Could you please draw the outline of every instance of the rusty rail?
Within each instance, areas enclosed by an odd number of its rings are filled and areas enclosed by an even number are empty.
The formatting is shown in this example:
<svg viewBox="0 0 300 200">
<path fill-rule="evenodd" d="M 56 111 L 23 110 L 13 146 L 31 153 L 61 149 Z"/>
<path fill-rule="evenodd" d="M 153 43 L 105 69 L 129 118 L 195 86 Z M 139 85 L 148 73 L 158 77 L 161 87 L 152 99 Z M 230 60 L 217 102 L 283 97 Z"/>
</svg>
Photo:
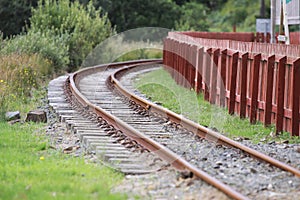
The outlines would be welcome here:
<svg viewBox="0 0 300 200">
<path fill-rule="evenodd" d="M 241 150 L 249 154 L 249 155 L 264 161 L 272 165 L 289 172 L 299 177 L 300 177 L 300 171 L 290 166 L 271 157 L 257 151 L 239 143 L 214 131 L 181 116 L 167 109 L 153 103 L 145 100 L 138 96 L 132 93 L 127 91 L 120 83 L 116 77 L 118 73 L 123 73 L 137 66 L 131 66 L 122 69 L 116 72 L 111 76 L 111 80 L 116 88 L 125 96 L 129 98 L 142 106 L 146 109 L 152 112 L 159 113 L 160 115 L 168 117 L 172 121 L 181 125 L 188 130 L 194 133 L 203 138 L 212 140 L 213 141 L 217 141 L 218 143 L 233 147 Z"/>
<path fill-rule="evenodd" d="M 100 116 L 110 124 L 121 131 L 133 140 L 137 141 L 140 144 L 149 150 L 155 153 L 163 159 L 172 164 L 176 169 L 181 170 L 188 170 L 192 172 L 197 177 L 212 185 L 220 190 L 229 196 L 235 199 L 249 199 L 241 194 L 237 192 L 228 186 L 201 170 L 192 165 L 162 145 L 156 142 L 147 136 L 140 132 L 136 130 L 121 120 L 106 112 L 101 108 L 93 104 L 85 98 L 77 88 L 76 84 L 78 80 L 76 78 L 87 74 L 92 73 L 105 67 L 109 65 L 100 65 L 102 66 L 93 67 L 81 70 L 75 73 L 70 75 L 68 81 L 72 94 L 82 105 L 90 111 Z M 110 64 L 109 67 L 118 67 L 122 66 L 129 65 L 133 67 L 143 64 L 155 64 L 160 63 L 163 61 L 153 60 L 144 61 L 135 61 L 123 63 Z"/>
<path fill-rule="evenodd" d="M 141 61 L 134 61 L 123 63 L 116 63 L 89 68 L 81 70 L 80 71 L 70 75 L 69 80 L 69 86 L 73 95 L 85 108 L 101 117 L 109 123 L 132 139 L 170 163 L 178 170 L 189 170 L 196 176 L 222 191 L 229 196 L 235 199 L 248 199 L 244 196 L 223 183 L 212 177 L 203 171 L 192 165 L 171 151 L 142 133 L 136 130 L 111 114 L 106 112 L 101 108 L 93 104 L 86 99 L 77 88 L 76 84 L 80 78 L 85 75 L 90 74 L 103 69 L 108 66 L 111 67 L 119 67 L 126 66 L 111 76 L 110 79 L 111 83 L 125 96 L 139 104 L 147 110 L 158 113 L 161 115 L 166 117 L 172 121 L 182 125 L 186 129 L 197 134 L 198 135 L 203 138 L 209 138 L 222 144 L 238 148 L 252 156 L 265 161 L 277 167 L 290 172 L 299 177 L 300 177 L 300 171 L 281 162 L 232 140 L 216 132 L 202 126 L 177 114 L 141 98 L 127 91 L 119 82 L 117 78 L 117 73 L 123 73 L 136 67 L 161 63 L 161 60 L 145 60 Z"/>
</svg>

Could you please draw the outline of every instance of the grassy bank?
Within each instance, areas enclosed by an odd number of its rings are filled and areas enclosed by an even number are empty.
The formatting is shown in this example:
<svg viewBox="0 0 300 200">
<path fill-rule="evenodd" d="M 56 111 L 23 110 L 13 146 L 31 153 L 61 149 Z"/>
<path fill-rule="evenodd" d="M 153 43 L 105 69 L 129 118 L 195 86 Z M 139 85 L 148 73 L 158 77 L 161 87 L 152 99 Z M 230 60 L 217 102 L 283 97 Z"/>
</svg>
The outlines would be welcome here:
<svg viewBox="0 0 300 200">
<path fill-rule="evenodd" d="M 0 194 L 0 200 L 15 199 L 125 199 L 125 195 L 113 194 L 110 193 L 110 189 L 122 180 L 123 175 L 117 173 L 110 169 L 99 164 L 90 163 L 86 163 L 83 157 L 76 158 L 49 147 L 50 138 L 45 135 L 47 124 L 23 123 L 25 124 L 18 123 L 10 126 L 3 118 L 5 111 L 20 111 L 23 121 L 27 112 L 41 106 L 46 95 L 46 91 L 42 85 L 39 89 L 30 89 L 30 96 L 20 95 L 9 87 L 4 87 L 5 90 L 0 90 L 0 112 Z M 10 79 L 7 81 L 2 81 L 0 85 L 0 89 L 6 85 L 10 86 L 7 82 L 15 79 Z"/>
<path fill-rule="evenodd" d="M 125 199 L 123 195 L 110 194 L 110 188 L 121 180 L 123 176 L 105 167 L 94 164 L 86 164 L 83 158 L 75 158 L 49 148 L 48 138 L 44 136 L 45 130 L 44 125 L 28 124 L 17 124 L 12 126 L 4 122 L 0 122 L 0 189 L 0 199 L 83 199 Z"/>
<path fill-rule="evenodd" d="M 249 138 L 255 142 L 264 141 L 271 141 L 275 140 L 279 142 L 286 140 L 290 142 L 300 143 L 300 139 L 295 137 L 290 137 L 288 133 L 283 133 L 279 136 L 275 138 L 270 136 L 270 133 L 275 132 L 274 126 L 266 128 L 260 123 L 252 125 L 250 124 L 248 119 L 241 119 L 237 116 L 230 116 L 227 109 L 219 108 L 205 101 L 202 94 L 198 95 L 195 92 L 176 85 L 175 81 L 171 77 L 167 71 L 160 69 L 143 75 L 136 80 L 136 87 L 154 101 L 175 112 L 186 116 L 204 126 L 212 128 L 217 130 L 223 134 L 232 138 L 239 137 Z"/>
</svg>

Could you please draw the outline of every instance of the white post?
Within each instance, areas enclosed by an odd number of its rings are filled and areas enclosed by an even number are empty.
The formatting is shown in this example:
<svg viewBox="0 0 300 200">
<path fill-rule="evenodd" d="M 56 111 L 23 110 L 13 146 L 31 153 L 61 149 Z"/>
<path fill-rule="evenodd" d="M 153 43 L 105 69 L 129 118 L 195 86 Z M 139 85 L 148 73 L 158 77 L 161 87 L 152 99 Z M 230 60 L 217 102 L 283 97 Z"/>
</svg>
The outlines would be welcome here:
<svg viewBox="0 0 300 200">
<path fill-rule="evenodd" d="M 288 19 L 286 5 L 286 0 L 283 0 L 283 5 L 284 21 L 284 28 L 286 39 L 285 44 L 290 44 L 289 28 L 288 23 Z"/>
<path fill-rule="evenodd" d="M 272 43 L 275 43 L 276 39 L 275 41 L 275 34 L 276 18 L 276 0 L 271 0 L 271 28 L 270 33 L 271 37 L 270 40 L 271 38 L 270 42 Z"/>
</svg>

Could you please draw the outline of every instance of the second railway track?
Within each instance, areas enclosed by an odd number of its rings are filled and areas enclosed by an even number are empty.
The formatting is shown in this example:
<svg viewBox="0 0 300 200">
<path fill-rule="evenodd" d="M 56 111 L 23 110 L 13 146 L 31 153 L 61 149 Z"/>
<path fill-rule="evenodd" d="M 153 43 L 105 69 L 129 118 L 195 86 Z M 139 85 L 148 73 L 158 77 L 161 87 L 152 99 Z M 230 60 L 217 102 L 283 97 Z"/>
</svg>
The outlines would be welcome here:
<svg viewBox="0 0 300 200">
<path fill-rule="evenodd" d="M 84 69 L 67 77 L 62 77 L 51 82 L 48 95 L 50 104 L 60 116 L 62 120 L 67 122 L 71 128 L 79 135 L 82 145 L 123 172 L 129 174 L 139 174 L 150 173 L 172 165 L 179 170 L 184 172 L 189 176 L 196 176 L 215 186 L 230 197 L 237 199 L 260 198 L 260 191 L 266 191 L 278 193 L 299 195 L 300 183 L 300 173 L 297 164 L 292 167 L 263 154 L 258 154 L 255 150 L 228 139 L 188 120 L 180 118 L 169 111 L 163 110 L 142 98 L 134 95 L 132 87 L 129 93 L 120 83 L 125 83 L 126 87 L 130 87 L 130 80 L 139 73 L 160 68 L 159 61 L 131 61 L 133 62 L 109 64 L 111 65 Z M 210 138 L 217 137 L 219 144 L 205 140 L 207 134 L 211 134 Z M 133 73 L 127 73 L 130 68 L 137 70 Z M 261 159 L 268 159 L 262 163 Z"/>
</svg>

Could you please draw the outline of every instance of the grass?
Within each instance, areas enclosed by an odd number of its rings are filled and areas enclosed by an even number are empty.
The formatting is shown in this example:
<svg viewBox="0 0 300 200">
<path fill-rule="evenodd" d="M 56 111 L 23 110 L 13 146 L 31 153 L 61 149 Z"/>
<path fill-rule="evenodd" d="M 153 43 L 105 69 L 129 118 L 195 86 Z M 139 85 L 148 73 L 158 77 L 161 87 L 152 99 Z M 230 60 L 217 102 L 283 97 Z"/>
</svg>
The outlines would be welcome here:
<svg viewBox="0 0 300 200">
<path fill-rule="evenodd" d="M 288 139 L 290 143 L 300 143 L 299 137 L 292 137 L 287 133 L 285 132 L 275 138 L 270 136 L 270 132 L 275 132 L 275 126 L 266 127 L 261 123 L 259 122 L 253 125 L 250 124 L 248 119 L 241 119 L 235 115 L 229 115 L 227 109 L 217 107 L 204 100 L 203 95 L 197 95 L 194 91 L 178 86 L 168 73 L 163 68 L 155 71 L 142 75 L 136 79 L 135 85 L 138 89 L 138 90 L 147 95 L 147 97 L 167 108 L 179 114 L 186 116 L 190 119 L 204 126 L 215 129 L 222 133 L 222 134 L 232 138 L 237 137 L 241 137 L 248 138 L 255 142 L 264 141 L 274 141 L 282 142 Z"/>
<path fill-rule="evenodd" d="M 110 169 L 100 165 L 92 164 L 86 164 L 83 158 L 75 158 L 61 153 L 50 148 L 48 140 L 44 135 L 45 131 L 44 125 L 38 124 L 17 124 L 12 126 L 0 121 L 0 200 L 11 199 L 102 199 L 124 199 L 125 195 L 115 194 L 110 194 L 110 188 L 115 184 L 122 180 L 122 175 L 115 172 Z"/>
<path fill-rule="evenodd" d="M 162 57 L 162 50 L 158 49 L 154 49 L 148 48 L 150 49 L 140 49 L 132 51 L 129 52 L 123 55 L 116 60 L 118 62 L 132 60 L 144 59 L 148 59 L 152 58 L 153 59 L 157 59 Z"/>
<path fill-rule="evenodd" d="M 12 88 L 6 87 L 1 87 L 7 82 L 1 81 L 0 89 L 3 88 L 6 90 L 0 90 L 0 166 L 0 200 L 15 199 L 98 199 L 124 199 L 127 197 L 122 194 L 110 194 L 111 188 L 122 180 L 123 175 L 112 170 L 100 164 L 90 163 L 86 163 L 83 157 L 73 157 L 62 153 L 49 147 L 50 143 L 49 138 L 45 135 L 46 131 L 46 124 L 39 124 L 29 123 L 9 125 L 4 119 L 4 115 L 6 111 L 20 111 L 23 120 L 27 112 L 34 109 L 42 105 L 42 100 L 46 95 L 46 90 L 41 87 L 38 89 L 30 88 L 30 96 L 21 95 L 9 90 Z"/>
</svg>

